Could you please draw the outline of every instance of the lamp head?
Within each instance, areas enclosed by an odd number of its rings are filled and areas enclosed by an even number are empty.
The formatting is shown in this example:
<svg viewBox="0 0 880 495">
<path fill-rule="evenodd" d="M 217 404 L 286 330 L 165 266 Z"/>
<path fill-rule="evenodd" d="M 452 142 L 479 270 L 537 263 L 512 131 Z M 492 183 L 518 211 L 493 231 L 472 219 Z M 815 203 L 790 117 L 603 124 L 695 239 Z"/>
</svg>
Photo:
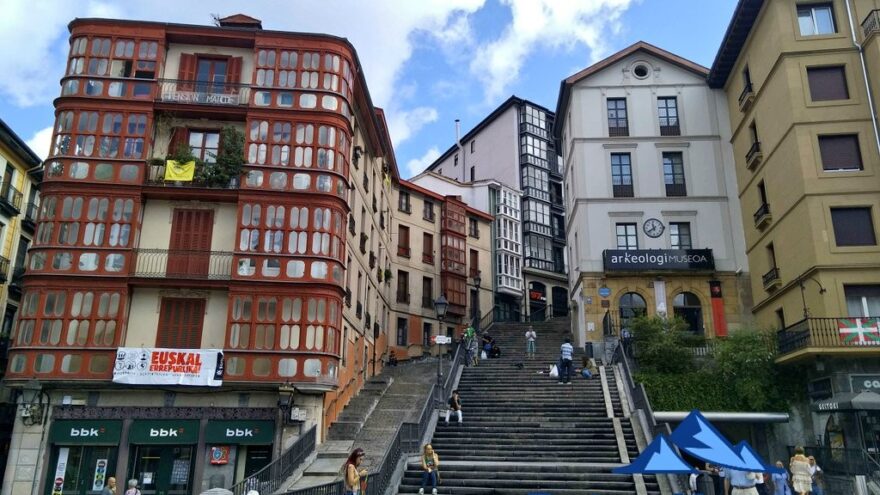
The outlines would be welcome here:
<svg viewBox="0 0 880 495">
<path fill-rule="evenodd" d="M 447 300 L 444 295 L 440 295 L 438 299 L 434 301 L 434 306 L 438 317 L 441 318 L 445 317 L 449 304 Z"/>
</svg>

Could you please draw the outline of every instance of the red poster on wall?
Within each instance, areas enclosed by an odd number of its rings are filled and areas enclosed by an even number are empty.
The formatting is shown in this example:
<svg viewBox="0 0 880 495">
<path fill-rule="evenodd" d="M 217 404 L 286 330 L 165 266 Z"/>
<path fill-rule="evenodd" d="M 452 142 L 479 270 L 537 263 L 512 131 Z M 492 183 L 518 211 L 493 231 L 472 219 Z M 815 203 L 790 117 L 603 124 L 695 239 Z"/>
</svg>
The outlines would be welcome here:
<svg viewBox="0 0 880 495">
<path fill-rule="evenodd" d="M 727 323 L 725 318 L 724 305 L 722 294 L 721 281 L 710 281 L 711 306 L 716 338 L 717 337 L 727 337 L 728 333 Z"/>
<path fill-rule="evenodd" d="M 230 446 L 211 446 L 211 453 L 210 464 L 215 465 L 223 465 L 228 464 L 229 460 L 230 450 Z"/>
</svg>

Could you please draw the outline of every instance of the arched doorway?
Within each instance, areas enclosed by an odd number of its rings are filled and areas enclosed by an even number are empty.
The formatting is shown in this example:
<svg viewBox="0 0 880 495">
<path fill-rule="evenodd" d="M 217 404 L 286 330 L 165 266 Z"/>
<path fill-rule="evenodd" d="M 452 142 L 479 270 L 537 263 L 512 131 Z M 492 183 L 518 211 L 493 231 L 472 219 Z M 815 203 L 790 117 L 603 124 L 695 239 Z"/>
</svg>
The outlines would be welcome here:
<svg viewBox="0 0 880 495">
<path fill-rule="evenodd" d="M 540 282 L 529 282 L 529 310 L 530 321 L 542 321 L 546 320 L 547 300 L 547 292 L 546 285 Z"/>
<path fill-rule="evenodd" d="M 647 305 L 645 299 L 637 293 L 633 292 L 629 292 L 622 295 L 619 300 L 619 324 L 621 329 L 629 326 L 632 319 L 638 317 L 647 315 Z"/>
<path fill-rule="evenodd" d="M 552 317 L 564 317 L 568 315 L 568 292 L 566 288 L 555 286 L 551 290 L 552 296 Z"/>
<path fill-rule="evenodd" d="M 704 329 L 703 325 L 702 308 L 698 297 L 692 293 L 688 292 L 681 292 L 674 297 L 673 304 L 674 315 L 683 319 L 687 325 L 687 330 L 695 334 L 702 334 Z"/>
</svg>

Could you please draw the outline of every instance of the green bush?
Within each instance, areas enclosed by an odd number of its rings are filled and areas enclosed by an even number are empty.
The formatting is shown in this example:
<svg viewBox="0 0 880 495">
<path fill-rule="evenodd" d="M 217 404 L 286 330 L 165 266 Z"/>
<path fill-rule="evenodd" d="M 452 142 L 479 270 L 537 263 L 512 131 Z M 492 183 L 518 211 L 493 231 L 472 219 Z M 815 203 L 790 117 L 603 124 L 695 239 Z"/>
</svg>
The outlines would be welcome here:
<svg viewBox="0 0 880 495">
<path fill-rule="evenodd" d="M 722 386 L 717 375 L 703 370 L 690 373 L 665 373 L 643 372 L 636 373 L 634 379 L 645 386 L 652 408 L 657 411 L 689 411 L 695 409 L 703 411 L 737 411 L 742 410 L 726 387 Z"/>
<path fill-rule="evenodd" d="M 637 317 L 630 322 L 630 326 L 635 342 L 636 356 L 641 370 L 660 373 L 684 373 L 695 369 L 694 357 L 687 343 L 686 323 L 678 318 L 664 319 L 657 317 Z"/>
</svg>

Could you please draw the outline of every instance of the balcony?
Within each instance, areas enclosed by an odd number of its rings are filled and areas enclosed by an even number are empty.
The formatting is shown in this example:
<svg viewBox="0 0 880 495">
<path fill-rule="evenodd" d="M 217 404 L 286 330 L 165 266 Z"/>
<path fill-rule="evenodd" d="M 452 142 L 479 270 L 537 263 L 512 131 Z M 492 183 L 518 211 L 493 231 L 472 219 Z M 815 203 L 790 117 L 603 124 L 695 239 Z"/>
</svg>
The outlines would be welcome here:
<svg viewBox="0 0 880 495">
<path fill-rule="evenodd" d="M 680 136 L 681 134 L 680 127 L 678 123 L 671 125 L 660 125 L 660 136 Z"/>
<path fill-rule="evenodd" d="M 629 129 L 627 124 L 622 126 L 609 126 L 609 137 L 625 137 L 629 136 Z"/>
<path fill-rule="evenodd" d="M 429 309 L 434 309 L 434 303 L 433 299 L 429 296 L 423 296 L 422 299 L 422 308 Z"/>
<path fill-rule="evenodd" d="M 40 204 L 32 202 L 27 204 L 25 210 L 25 214 L 22 220 L 22 227 L 32 233 L 34 231 L 39 212 Z"/>
<path fill-rule="evenodd" d="M 353 216 L 350 216 L 348 222 L 348 228 L 349 232 L 353 237 L 356 233 L 356 225 Z"/>
<path fill-rule="evenodd" d="M 374 339 L 378 338 L 380 334 L 380 327 L 378 321 L 373 323 L 373 335 Z"/>
<path fill-rule="evenodd" d="M 363 181 L 362 182 L 365 193 L 369 193 L 369 182 L 370 184 L 369 178 L 365 170 L 363 177 Z"/>
<path fill-rule="evenodd" d="M 560 240 L 565 241 L 566 239 L 565 229 L 558 226 L 554 226 L 552 230 L 553 230 L 553 237 Z"/>
<path fill-rule="evenodd" d="M 631 184 L 627 185 L 613 185 L 613 197 L 634 197 L 634 186 Z"/>
<path fill-rule="evenodd" d="M 366 234 L 361 232 L 360 237 L 359 248 L 361 253 L 365 255 L 367 251 L 366 248 L 368 238 Z"/>
<path fill-rule="evenodd" d="M 379 266 L 376 270 L 377 274 L 377 280 L 379 283 L 383 282 L 384 278 L 384 270 L 380 267 Z"/>
<path fill-rule="evenodd" d="M 525 164 L 531 165 L 545 169 L 550 169 L 549 164 L 547 159 L 536 156 L 531 154 L 525 153 L 526 154 L 521 154 L 520 163 L 524 165 Z"/>
<path fill-rule="evenodd" d="M 408 246 L 398 246 L 398 256 L 409 258 L 411 254 L 411 248 Z"/>
<path fill-rule="evenodd" d="M 764 203 L 757 210 L 753 215 L 754 219 L 755 227 L 759 229 L 762 229 L 768 225 L 772 221 L 772 217 L 769 206 L 768 204 Z"/>
<path fill-rule="evenodd" d="M 137 249 L 136 254 L 136 260 L 131 275 L 136 278 L 157 279 L 219 280 L 230 280 L 233 270 L 233 252 L 178 250 L 156 249 Z"/>
<path fill-rule="evenodd" d="M 423 263 L 429 264 L 432 265 L 434 264 L 434 258 L 433 254 L 425 253 L 422 254 L 422 259 Z"/>
<path fill-rule="evenodd" d="M 777 363 L 794 361 L 812 354 L 832 354 L 852 356 L 856 354 L 869 354 L 880 355 L 880 316 L 870 317 L 806 318 L 777 332 Z"/>
<path fill-rule="evenodd" d="M 165 179 L 166 171 L 166 167 L 165 163 L 149 163 L 144 179 L 144 185 L 151 186 L 164 189 L 163 194 L 174 189 L 180 189 L 180 195 L 184 195 L 191 194 L 192 189 L 207 189 L 237 191 L 240 186 L 240 179 L 233 179 L 226 183 L 218 183 L 215 181 L 204 178 L 206 174 L 201 173 L 200 167 L 211 167 L 209 163 L 201 164 L 197 164 L 192 181 L 178 181 Z"/>
<path fill-rule="evenodd" d="M 250 85 L 214 82 L 203 82 L 190 80 L 158 79 L 159 90 L 157 96 L 157 101 L 167 103 L 194 105 L 221 106 L 228 107 L 247 106 L 249 102 Z"/>
<path fill-rule="evenodd" d="M 4 181 L 0 186 L 0 208 L 8 214 L 11 215 L 19 215 L 22 206 L 23 194 L 8 181 Z"/>
<path fill-rule="evenodd" d="M 406 293 L 402 292 L 397 292 L 396 297 L 396 301 L 399 303 L 405 304 L 409 304 L 410 302 L 410 295 L 407 291 Z"/>
<path fill-rule="evenodd" d="M 17 267 L 13 269 L 13 270 L 9 285 L 9 293 L 11 298 L 18 299 L 21 297 L 23 290 L 24 276 L 26 272 L 26 267 Z"/>
<path fill-rule="evenodd" d="M 862 22 L 861 24 L 865 38 L 867 38 L 876 33 L 880 33 L 880 10 L 875 9 L 870 12 Z"/>
<path fill-rule="evenodd" d="M 352 294 L 350 289 L 346 289 L 344 297 L 344 299 L 346 307 L 351 308 L 351 298 Z"/>
<path fill-rule="evenodd" d="M 7 282 L 9 274 L 10 260 L 4 257 L 0 256 L 0 282 Z"/>
<path fill-rule="evenodd" d="M 754 170 L 762 161 L 763 155 L 759 141 L 754 141 L 752 145 L 748 151 L 746 155 L 746 165 L 749 170 Z"/>
<path fill-rule="evenodd" d="M 377 201 L 375 195 L 372 198 L 372 209 L 374 213 L 377 213 L 378 211 Z"/>
<path fill-rule="evenodd" d="M 762 276 L 762 281 L 764 289 L 769 292 L 774 290 L 781 285 L 781 280 L 779 271 L 778 267 L 774 267 L 771 269 Z"/>
<path fill-rule="evenodd" d="M 376 264 L 377 258 L 374 252 L 371 251 L 369 254 L 369 268 L 371 269 L 375 268 Z"/>
<path fill-rule="evenodd" d="M 365 314 L 365 324 L 364 328 L 368 328 L 371 326 L 372 322 L 372 318 L 371 314 L 367 311 Z"/>
<path fill-rule="evenodd" d="M 686 184 L 682 183 L 675 183 L 669 184 L 668 182 L 665 186 L 666 196 L 669 197 L 682 197 L 687 196 Z"/>
<path fill-rule="evenodd" d="M 749 81 L 744 87 L 738 99 L 739 106 L 741 111 L 746 111 L 750 107 L 754 100 L 755 96 L 752 85 Z"/>
<path fill-rule="evenodd" d="M 384 210 L 380 215 L 379 219 L 380 229 L 385 229 L 385 219 Z"/>
<path fill-rule="evenodd" d="M 357 318 L 361 318 L 363 313 L 363 306 L 362 304 L 359 300 L 356 305 L 356 309 L 355 313 Z"/>
</svg>

